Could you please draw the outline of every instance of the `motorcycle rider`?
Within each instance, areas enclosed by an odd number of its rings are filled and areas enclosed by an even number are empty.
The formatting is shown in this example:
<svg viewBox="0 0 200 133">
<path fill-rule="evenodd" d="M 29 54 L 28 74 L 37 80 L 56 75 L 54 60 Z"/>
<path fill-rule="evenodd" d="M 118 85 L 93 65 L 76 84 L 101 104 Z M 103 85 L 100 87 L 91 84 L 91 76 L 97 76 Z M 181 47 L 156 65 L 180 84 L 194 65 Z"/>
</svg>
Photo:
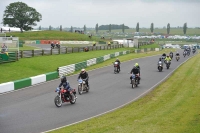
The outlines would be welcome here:
<svg viewBox="0 0 200 133">
<path fill-rule="evenodd" d="M 171 59 L 173 58 L 173 52 L 171 51 L 169 55 L 170 55 Z"/>
<path fill-rule="evenodd" d="M 162 55 L 162 59 L 165 59 L 166 58 L 166 54 L 164 52 Z"/>
<path fill-rule="evenodd" d="M 59 84 L 59 89 L 60 87 L 63 86 L 65 90 L 66 90 L 69 92 L 73 89 L 70 87 L 69 81 L 67 80 L 66 76 L 63 76 L 61 77 L 61 83 Z M 75 98 L 77 98 L 76 96 Z M 70 93 L 69 94 L 70 94 Z"/>
<path fill-rule="evenodd" d="M 55 45 L 52 41 L 51 43 L 51 48 L 54 48 L 55 46 Z"/>
<path fill-rule="evenodd" d="M 135 63 L 135 65 L 139 70 L 139 77 L 140 75 L 140 67 L 138 63 Z"/>
<path fill-rule="evenodd" d="M 195 47 L 193 47 L 192 52 L 195 53 L 196 51 Z"/>
<path fill-rule="evenodd" d="M 139 71 L 138 67 L 134 65 L 134 66 L 131 71 L 130 74 L 133 74 L 138 75 L 138 84 L 140 84 L 140 80 Z M 132 80 L 132 76 L 130 76 L 130 80 Z M 129 83 L 132 84 L 132 83 L 133 82 Z"/>
<path fill-rule="evenodd" d="M 169 60 L 169 64 L 171 64 L 171 59 L 169 55 L 167 55 L 167 57 L 165 59 L 165 64 L 167 60 L 168 62 Z"/>
<path fill-rule="evenodd" d="M 88 88 L 89 86 L 89 82 L 88 84 L 89 78 L 89 76 L 85 69 L 81 69 L 81 71 L 79 75 L 77 80 L 81 78 L 81 79 L 85 80 L 85 82 Z"/>
<path fill-rule="evenodd" d="M 159 66 L 161 61 L 161 65 L 163 68 L 163 62 L 162 58 L 159 58 L 158 64 L 158 68 Z"/>
<path fill-rule="evenodd" d="M 114 61 L 117 62 L 118 62 L 118 68 L 120 72 L 120 60 L 118 58 Z"/>
</svg>

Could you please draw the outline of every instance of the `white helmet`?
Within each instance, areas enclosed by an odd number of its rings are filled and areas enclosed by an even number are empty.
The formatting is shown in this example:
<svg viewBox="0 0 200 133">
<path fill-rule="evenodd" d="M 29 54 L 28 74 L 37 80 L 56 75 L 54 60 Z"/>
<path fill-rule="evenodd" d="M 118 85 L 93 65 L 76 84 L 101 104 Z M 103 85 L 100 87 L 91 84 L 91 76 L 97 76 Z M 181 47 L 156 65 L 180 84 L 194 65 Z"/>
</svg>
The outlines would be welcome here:
<svg viewBox="0 0 200 133">
<path fill-rule="evenodd" d="M 85 73 L 86 70 L 85 69 L 81 69 L 81 73 Z"/>
</svg>

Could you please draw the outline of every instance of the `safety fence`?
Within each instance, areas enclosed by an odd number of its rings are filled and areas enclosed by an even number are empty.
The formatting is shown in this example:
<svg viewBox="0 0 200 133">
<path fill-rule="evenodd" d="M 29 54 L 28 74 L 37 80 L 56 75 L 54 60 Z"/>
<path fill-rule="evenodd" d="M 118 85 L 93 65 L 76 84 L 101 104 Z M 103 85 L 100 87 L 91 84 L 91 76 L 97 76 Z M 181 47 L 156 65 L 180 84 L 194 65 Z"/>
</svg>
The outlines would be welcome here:
<svg viewBox="0 0 200 133">
<path fill-rule="evenodd" d="M 33 57 L 36 56 L 51 55 L 64 54 L 73 53 L 84 52 L 86 47 L 60 47 L 62 48 L 49 49 L 33 50 L 20 50 L 19 53 L 19 58 Z M 114 49 L 121 48 L 124 46 L 121 44 L 117 45 L 105 46 L 87 46 L 87 49 L 90 51 L 101 50 L 105 50 Z"/>
</svg>

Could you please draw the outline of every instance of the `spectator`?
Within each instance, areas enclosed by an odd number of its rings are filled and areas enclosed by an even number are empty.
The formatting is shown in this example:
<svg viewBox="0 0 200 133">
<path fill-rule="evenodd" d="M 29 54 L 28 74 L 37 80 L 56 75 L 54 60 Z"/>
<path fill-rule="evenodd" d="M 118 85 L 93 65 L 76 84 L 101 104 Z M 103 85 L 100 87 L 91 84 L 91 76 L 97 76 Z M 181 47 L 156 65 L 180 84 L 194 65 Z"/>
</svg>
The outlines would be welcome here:
<svg viewBox="0 0 200 133">
<path fill-rule="evenodd" d="M 4 43 L 1 48 L 2 48 L 1 51 L 3 53 L 5 53 L 7 50 L 7 46 L 4 44 L 6 43 Z"/>
</svg>

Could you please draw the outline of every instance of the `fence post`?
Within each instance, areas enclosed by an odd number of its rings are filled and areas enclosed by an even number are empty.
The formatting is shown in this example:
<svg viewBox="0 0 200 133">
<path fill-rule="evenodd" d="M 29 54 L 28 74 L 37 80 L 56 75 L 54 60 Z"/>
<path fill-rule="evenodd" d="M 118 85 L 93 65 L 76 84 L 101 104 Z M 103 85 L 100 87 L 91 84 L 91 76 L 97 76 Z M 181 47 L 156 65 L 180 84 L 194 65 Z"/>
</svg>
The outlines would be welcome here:
<svg viewBox="0 0 200 133">
<path fill-rule="evenodd" d="M 42 48 L 42 57 L 44 54 L 44 50 Z"/>
<path fill-rule="evenodd" d="M 34 50 L 32 50 L 32 57 L 34 57 Z"/>
<path fill-rule="evenodd" d="M 23 49 L 21 52 L 21 58 L 23 58 Z"/>
<path fill-rule="evenodd" d="M 78 48 L 78 52 L 80 52 L 79 46 Z"/>
<path fill-rule="evenodd" d="M 74 50 L 74 47 L 72 47 L 72 54 Z"/>
<path fill-rule="evenodd" d="M 59 54 L 61 54 L 61 51 L 59 47 L 58 51 L 59 49 Z"/>
<path fill-rule="evenodd" d="M 50 54 L 52 55 L 52 50 L 51 48 Z"/>
<path fill-rule="evenodd" d="M 66 55 L 68 51 L 68 50 L 66 47 Z"/>
</svg>

